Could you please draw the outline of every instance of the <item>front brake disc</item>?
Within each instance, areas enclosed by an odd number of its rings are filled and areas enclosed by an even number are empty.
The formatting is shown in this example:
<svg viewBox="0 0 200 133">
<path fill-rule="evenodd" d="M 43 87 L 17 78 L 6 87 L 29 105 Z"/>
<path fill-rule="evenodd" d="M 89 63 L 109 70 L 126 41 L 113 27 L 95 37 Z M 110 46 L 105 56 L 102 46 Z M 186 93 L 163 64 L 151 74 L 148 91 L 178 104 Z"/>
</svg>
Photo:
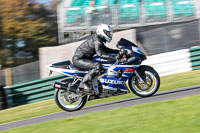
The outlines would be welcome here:
<svg viewBox="0 0 200 133">
<path fill-rule="evenodd" d="M 141 76 L 141 77 L 145 83 L 145 84 L 142 83 L 138 80 L 140 79 L 136 79 L 135 83 L 138 89 L 142 90 L 143 91 L 149 90 L 151 88 L 152 84 L 153 83 L 151 78 L 150 77 L 145 75 L 145 76 Z M 143 78 L 145 77 L 146 79 Z"/>
</svg>

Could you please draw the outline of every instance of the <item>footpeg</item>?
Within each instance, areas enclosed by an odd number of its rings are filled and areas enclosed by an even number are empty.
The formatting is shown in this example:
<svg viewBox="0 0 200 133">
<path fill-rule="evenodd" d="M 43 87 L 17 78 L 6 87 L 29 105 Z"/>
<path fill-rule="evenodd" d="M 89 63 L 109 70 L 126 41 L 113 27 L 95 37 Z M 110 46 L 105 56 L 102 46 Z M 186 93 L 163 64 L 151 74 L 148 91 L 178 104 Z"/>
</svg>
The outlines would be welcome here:
<svg viewBox="0 0 200 133">
<path fill-rule="evenodd" d="M 91 90 L 84 90 L 84 93 L 88 95 L 95 95 L 95 91 Z"/>
<path fill-rule="evenodd" d="M 87 95 L 94 95 L 95 93 L 92 89 L 90 90 L 91 89 L 86 89 L 79 87 L 76 91 L 77 94 L 82 93 L 86 94 Z"/>
</svg>

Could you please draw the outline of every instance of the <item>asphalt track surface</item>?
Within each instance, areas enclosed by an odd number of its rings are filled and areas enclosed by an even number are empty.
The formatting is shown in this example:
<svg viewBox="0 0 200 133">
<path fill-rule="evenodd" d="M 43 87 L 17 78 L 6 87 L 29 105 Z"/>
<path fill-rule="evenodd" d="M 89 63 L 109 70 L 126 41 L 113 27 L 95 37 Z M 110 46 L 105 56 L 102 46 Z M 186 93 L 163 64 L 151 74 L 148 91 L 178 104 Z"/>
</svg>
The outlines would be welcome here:
<svg viewBox="0 0 200 133">
<path fill-rule="evenodd" d="M 3 124 L 0 124 L 0 131 L 8 130 L 9 129 L 31 125 L 39 123 L 53 120 L 58 119 L 71 117 L 75 116 L 79 116 L 85 114 L 93 112 L 97 112 L 105 110 L 111 110 L 116 108 L 132 106 L 139 104 L 150 103 L 150 102 L 159 101 L 163 101 L 167 100 L 174 99 L 191 96 L 195 95 L 200 94 L 200 85 L 196 86 L 195 86 L 178 89 L 169 91 L 163 92 L 158 93 L 153 96 L 146 98 L 135 97 L 121 100 L 97 105 L 86 107 L 78 111 L 72 112 L 59 112 L 41 116 L 27 119 L 11 122 Z"/>
</svg>

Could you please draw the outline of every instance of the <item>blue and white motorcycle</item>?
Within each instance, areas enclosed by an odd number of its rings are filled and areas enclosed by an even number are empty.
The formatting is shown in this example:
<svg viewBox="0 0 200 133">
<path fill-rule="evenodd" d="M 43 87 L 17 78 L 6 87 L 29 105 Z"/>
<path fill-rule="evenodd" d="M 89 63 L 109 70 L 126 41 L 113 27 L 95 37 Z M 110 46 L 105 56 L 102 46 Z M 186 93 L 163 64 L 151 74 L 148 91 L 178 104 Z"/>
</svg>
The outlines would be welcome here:
<svg viewBox="0 0 200 133">
<path fill-rule="evenodd" d="M 60 82 L 55 82 L 53 85 L 55 89 L 54 97 L 57 105 L 62 109 L 66 111 L 75 111 L 81 109 L 85 105 L 87 101 L 102 98 L 113 96 L 130 93 L 131 92 L 141 97 L 147 97 L 151 96 L 156 93 L 159 88 L 160 84 L 160 78 L 158 74 L 152 67 L 145 65 L 141 65 L 142 61 L 146 59 L 146 57 L 139 47 L 138 47 L 133 43 L 123 38 L 118 42 L 117 47 L 122 51 L 129 51 L 123 53 L 126 54 L 126 59 L 123 63 L 117 62 L 119 61 L 113 62 L 102 59 L 98 57 L 94 57 L 93 61 L 101 62 L 102 66 L 105 70 L 102 70 L 101 74 L 97 76 L 92 80 L 92 84 L 94 92 L 94 94 L 88 95 L 83 92 L 79 91 L 79 85 L 87 71 L 83 71 L 76 68 L 74 66 L 70 61 L 66 61 L 48 65 L 47 67 L 52 71 L 60 73 L 66 75 L 66 79 Z"/>
</svg>

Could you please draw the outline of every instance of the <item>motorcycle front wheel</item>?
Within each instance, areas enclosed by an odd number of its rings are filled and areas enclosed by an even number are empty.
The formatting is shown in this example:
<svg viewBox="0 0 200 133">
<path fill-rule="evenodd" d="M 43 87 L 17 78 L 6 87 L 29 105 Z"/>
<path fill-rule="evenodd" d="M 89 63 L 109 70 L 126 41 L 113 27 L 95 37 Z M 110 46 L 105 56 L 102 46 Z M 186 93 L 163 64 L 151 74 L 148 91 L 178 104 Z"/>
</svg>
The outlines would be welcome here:
<svg viewBox="0 0 200 133">
<path fill-rule="evenodd" d="M 80 110 L 82 108 L 83 108 L 87 101 L 87 95 L 85 96 L 81 96 L 71 92 L 65 91 L 67 90 L 55 89 L 54 96 L 55 101 L 58 106 L 65 111 L 70 112 Z"/>
<path fill-rule="evenodd" d="M 141 81 L 139 77 L 136 76 L 138 75 L 133 75 L 129 80 L 128 82 L 130 90 L 135 94 L 138 96 L 143 97 L 148 97 L 154 95 L 158 90 L 160 86 L 160 78 L 158 74 L 152 67 L 148 66 L 142 66 L 140 67 L 142 68 L 138 69 L 138 73 L 144 82 Z"/>
</svg>

